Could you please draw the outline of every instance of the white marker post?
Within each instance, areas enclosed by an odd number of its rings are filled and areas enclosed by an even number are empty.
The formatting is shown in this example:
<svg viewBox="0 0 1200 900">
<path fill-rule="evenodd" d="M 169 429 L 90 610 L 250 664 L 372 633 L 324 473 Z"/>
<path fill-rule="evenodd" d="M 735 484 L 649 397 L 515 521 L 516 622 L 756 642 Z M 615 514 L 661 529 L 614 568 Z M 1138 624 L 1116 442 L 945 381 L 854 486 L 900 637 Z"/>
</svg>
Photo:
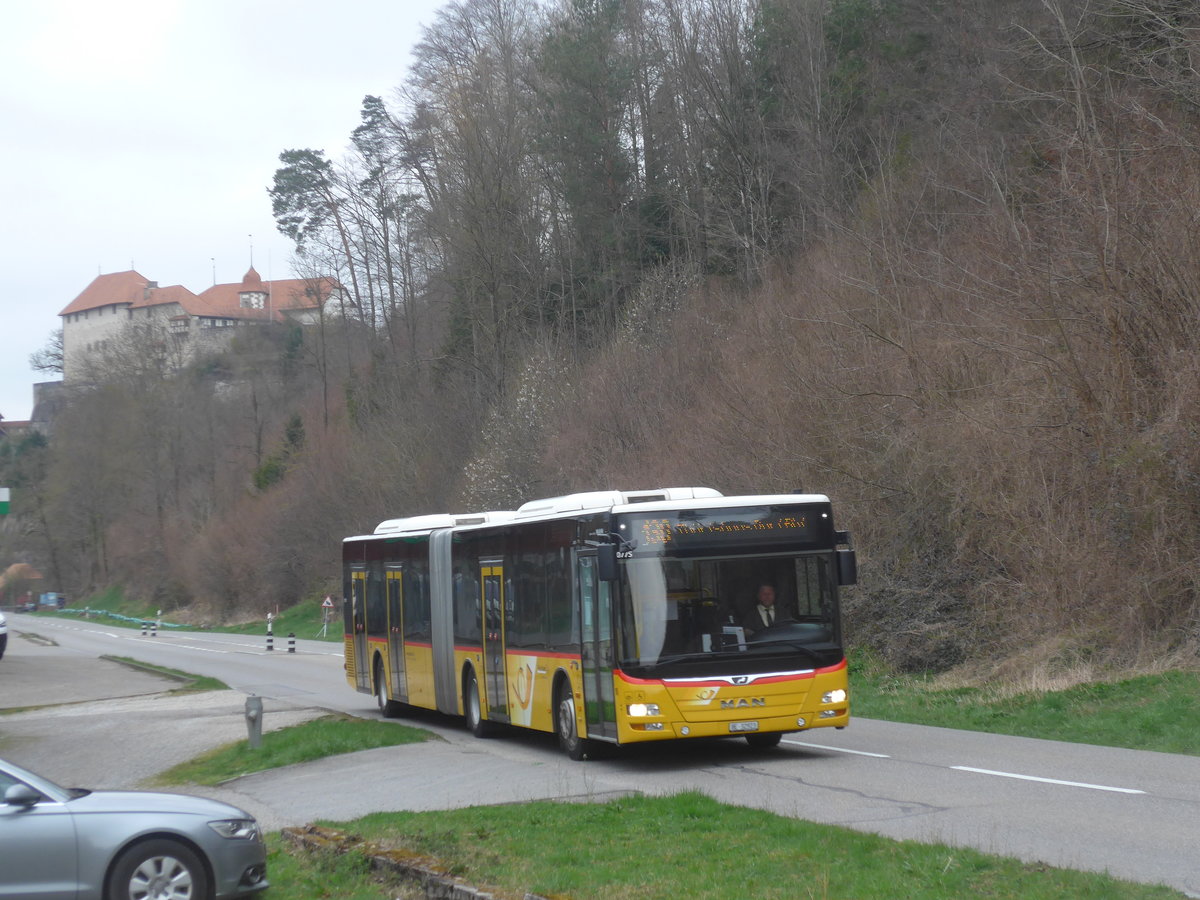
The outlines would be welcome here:
<svg viewBox="0 0 1200 900">
<path fill-rule="evenodd" d="M 333 601 L 331 596 L 327 595 L 322 604 L 322 626 L 317 635 L 321 637 L 326 637 L 327 635 L 329 620 L 334 606 Z"/>
</svg>

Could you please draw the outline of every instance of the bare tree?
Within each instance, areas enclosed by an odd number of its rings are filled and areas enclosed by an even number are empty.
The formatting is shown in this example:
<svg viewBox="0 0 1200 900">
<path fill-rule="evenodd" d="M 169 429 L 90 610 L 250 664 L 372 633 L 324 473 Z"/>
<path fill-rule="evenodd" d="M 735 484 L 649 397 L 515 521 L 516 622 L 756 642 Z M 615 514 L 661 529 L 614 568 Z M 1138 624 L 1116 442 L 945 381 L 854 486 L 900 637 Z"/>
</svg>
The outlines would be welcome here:
<svg viewBox="0 0 1200 900">
<path fill-rule="evenodd" d="M 64 367 L 63 329 L 59 328 L 51 334 L 46 345 L 32 354 L 29 359 L 30 367 L 35 370 L 47 374 L 63 375 Z"/>
</svg>

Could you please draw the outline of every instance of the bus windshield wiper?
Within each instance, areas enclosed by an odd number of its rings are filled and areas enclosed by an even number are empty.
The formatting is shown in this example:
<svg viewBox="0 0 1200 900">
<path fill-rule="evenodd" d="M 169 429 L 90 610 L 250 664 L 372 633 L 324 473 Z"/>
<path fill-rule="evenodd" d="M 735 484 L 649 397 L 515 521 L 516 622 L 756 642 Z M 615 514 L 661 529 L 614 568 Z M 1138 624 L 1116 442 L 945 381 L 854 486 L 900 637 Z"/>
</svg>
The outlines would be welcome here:
<svg viewBox="0 0 1200 900">
<path fill-rule="evenodd" d="M 653 661 L 646 663 L 638 663 L 638 665 L 647 666 L 657 666 L 667 664 L 683 662 L 693 662 L 710 659 L 714 655 L 710 652 L 696 651 L 692 652 L 679 653 L 667 656 L 660 657 Z"/>
<path fill-rule="evenodd" d="M 775 648 L 781 645 L 786 646 L 803 653 L 809 658 L 815 662 L 820 663 L 822 659 L 821 655 L 811 647 L 793 640 L 783 639 L 768 641 L 758 641 L 752 642 L 747 645 L 748 649 L 769 648 Z"/>
</svg>

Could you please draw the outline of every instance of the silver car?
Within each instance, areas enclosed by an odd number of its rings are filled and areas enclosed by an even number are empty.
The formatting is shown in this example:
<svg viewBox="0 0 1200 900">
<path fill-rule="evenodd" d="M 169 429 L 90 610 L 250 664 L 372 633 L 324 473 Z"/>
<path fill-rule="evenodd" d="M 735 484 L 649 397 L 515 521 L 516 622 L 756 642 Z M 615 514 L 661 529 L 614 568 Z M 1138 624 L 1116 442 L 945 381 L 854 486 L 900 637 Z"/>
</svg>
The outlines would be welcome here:
<svg viewBox="0 0 1200 900">
<path fill-rule="evenodd" d="M 266 889 L 266 850 L 257 821 L 241 809 L 213 800 L 177 794 L 125 791 L 94 791 L 63 787 L 0 759 L 0 898 L 31 900 L 212 900 L 245 896 Z"/>
</svg>

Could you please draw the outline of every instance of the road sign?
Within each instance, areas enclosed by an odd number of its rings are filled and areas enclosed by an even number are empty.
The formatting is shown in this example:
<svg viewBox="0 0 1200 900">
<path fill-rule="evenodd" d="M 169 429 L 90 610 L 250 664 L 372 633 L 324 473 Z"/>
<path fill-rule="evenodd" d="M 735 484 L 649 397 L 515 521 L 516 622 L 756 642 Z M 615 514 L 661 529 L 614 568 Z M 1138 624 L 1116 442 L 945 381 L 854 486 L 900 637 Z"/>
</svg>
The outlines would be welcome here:
<svg viewBox="0 0 1200 900">
<path fill-rule="evenodd" d="M 322 607 L 328 609 L 334 606 L 331 596 L 327 596 L 322 603 Z"/>
</svg>

